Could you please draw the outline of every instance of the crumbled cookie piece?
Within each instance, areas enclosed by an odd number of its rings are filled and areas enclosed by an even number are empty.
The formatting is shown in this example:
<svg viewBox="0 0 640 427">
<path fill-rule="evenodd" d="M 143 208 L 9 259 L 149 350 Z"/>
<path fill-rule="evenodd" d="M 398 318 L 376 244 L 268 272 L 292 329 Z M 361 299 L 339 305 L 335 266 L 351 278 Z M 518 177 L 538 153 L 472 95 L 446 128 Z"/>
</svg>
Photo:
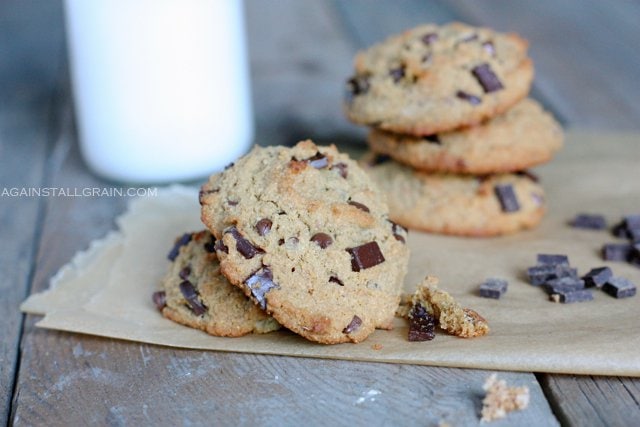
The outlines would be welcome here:
<svg viewBox="0 0 640 427">
<path fill-rule="evenodd" d="M 482 403 L 483 407 L 481 413 L 481 422 L 488 422 L 506 417 L 507 413 L 517 410 L 522 410 L 527 408 L 530 399 L 529 390 L 527 386 L 517 387 L 508 387 L 504 380 L 499 380 L 494 372 L 486 381 L 483 387 L 486 393 Z"/>
<path fill-rule="evenodd" d="M 426 311 L 434 316 L 442 329 L 453 335 L 464 338 L 475 337 L 486 335 L 489 331 L 489 325 L 485 319 L 472 309 L 464 308 L 457 303 L 449 293 L 438 288 L 438 279 L 428 275 L 418 287 L 413 297 L 412 302 L 414 307 L 419 304 L 424 307 Z"/>
</svg>

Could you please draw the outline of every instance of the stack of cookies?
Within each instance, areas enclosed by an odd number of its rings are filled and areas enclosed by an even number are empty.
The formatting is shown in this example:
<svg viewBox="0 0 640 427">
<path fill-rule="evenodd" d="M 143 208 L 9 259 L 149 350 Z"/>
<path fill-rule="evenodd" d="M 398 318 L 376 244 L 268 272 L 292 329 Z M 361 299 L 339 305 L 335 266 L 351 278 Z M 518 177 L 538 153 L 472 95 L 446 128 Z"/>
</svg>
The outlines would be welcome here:
<svg viewBox="0 0 640 427">
<path fill-rule="evenodd" d="M 172 265 L 163 283 L 163 290 L 154 294 L 154 301 L 165 317 L 218 336 L 239 336 L 252 332 L 263 333 L 278 329 L 281 325 L 310 340 L 327 344 L 362 341 L 377 328 L 390 328 L 399 302 L 409 257 L 406 241 L 406 230 L 389 220 L 388 209 L 383 196 L 358 164 L 332 146 L 321 147 L 304 140 L 293 147 L 257 147 L 220 173 L 212 176 L 200 191 L 201 218 L 208 230 L 184 235 L 177 240 L 169 255 Z"/>
<path fill-rule="evenodd" d="M 547 162 L 562 145 L 563 136 L 561 127 L 535 100 L 527 98 L 533 77 L 533 64 L 527 53 L 527 42 L 515 34 L 506 34 L 453 22 L 445 26 L 425 25 L 407 31 L 358 53 L 355 59 L 355 74 L 347 83 L 346 115 L 354 122 L 372 127 L 367 140 L 372 151 L 366 156 L 363 163 L 376 183 L 386 192 L 392 219 L 405 227 L 438 233 L 475 236 L 499 235 L 533 227 L 539 223 L 545 211 L 543 190 L 534 175 L 525 169 Z"/>
</svg>

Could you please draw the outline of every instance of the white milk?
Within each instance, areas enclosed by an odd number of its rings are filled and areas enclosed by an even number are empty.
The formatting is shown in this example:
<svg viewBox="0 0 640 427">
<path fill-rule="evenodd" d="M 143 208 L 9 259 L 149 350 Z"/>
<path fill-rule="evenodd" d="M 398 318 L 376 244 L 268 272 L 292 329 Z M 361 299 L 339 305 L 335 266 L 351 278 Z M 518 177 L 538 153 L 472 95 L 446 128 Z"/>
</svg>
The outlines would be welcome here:
<svg viewBox="0 0 640 427">
<path fill-rule="evenodd" d="M 163 182 L 200 178 L 220 169 L 247 151 L 253 139 L 253 129 L 242 4 L 241 0 L 66 0 L 66 14 L 72 78 L 81 151 L 87 163 L 97 174 L 110 179 L 129 182 Z"/>
</svg>

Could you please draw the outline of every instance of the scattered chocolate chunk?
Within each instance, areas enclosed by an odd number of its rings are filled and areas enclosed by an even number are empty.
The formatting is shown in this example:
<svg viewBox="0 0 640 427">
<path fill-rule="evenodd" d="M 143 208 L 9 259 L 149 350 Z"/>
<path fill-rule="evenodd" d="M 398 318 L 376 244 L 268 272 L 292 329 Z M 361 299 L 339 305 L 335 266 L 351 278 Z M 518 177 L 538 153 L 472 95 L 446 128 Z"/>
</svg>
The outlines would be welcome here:
<svg viewBox="0 0 640 427">
<path fill-rule="evenodd" d="M 604 216 L 600 215 L 588 214 L 579 214 L 571 221 L 570 225 L 576 228 L 599 230 L 606 229 L 607 225 Z"/>
<path fill-rule="evenodd" d="M 272 222 L 270 219 L 266 218 L 262 218 L 256 223 L 255 227 L 257 231 L 260 236 L 264 236 L 270 232 L 272 226 Z"/>
<path fill-rule="evenodd" d="M 285 243 L 285 240 L 281 238 L 280 240 L 279 238 L 278 245 L 281 246 Z"/>
<path fill-rule="evenodd" d="M 217 240 L 214 244 L 214 249 L 217 251 L 221 252 L 228 253 L 228 247 L 224 244 L 222 240 Z"/>
<path fill-rule="evenodd" d="M 397 67 L 399 68 L 391 69 L 389 73 L 389 74 L 392 78 L 395 84 L 396 83 L 397 83 L 404 78 L 405 74 L 405 70 L 404 67 Z"/>
<path fill-rule="evenodd" d="M 489 55 L 494 56 L 495 56 L 495 48 L 494 44 L 490 41 L 489 41 L 482 43 L 482 45 L 483 48 Z"/>
<path fill-rule="evenodd" d="M 369 78 L 365 76 L 355 76 L 347 81 L 346 94 L 347 100 L 351 100 L 355 96 L 366 94 L 369 90 L 370 86 L 369 82 Z"/>
<path fill-rule="evenodd" d="M 235 226 L 233 226 L 226 231 L 225 230 L 225 234 L 228 233 L 234 237 L 236 241 L 236 250 L 240 253 L 247 259 L 251 259 L 259 253 L 263 253 L 263 250 L 254 246 L 239 232 Z"/>
<path fill-rule="evenodd" d="M 516 175 L 525 177 L 536 183 L 538 183 L 540 181 L 539 177 L 535 174 L 527 170 L 516 171 Z"/>
<path fill-rule="evenodd" d="M 234 200 L 227 200 L 227 204 L 230 206 L 237 206 L 239 202 Z"/>
<path fill-rule="evenodd" d="M 627 232 L 626 225 L 622 222 L 617 224 L 612 228 L 612 234 L 617 237 L 622 238 L 626 238 L 628 237 Z"/>
<path fill-rule="evenodd" d="M 636 286 L 632 282 L 625 278 L 621 277 L 612 277 L 603 285 L 602 290 L 608 294 L 616 298 L 625 298 L 634 296 L 636 293 Z"/>
<path fill-rule="evenodd" d="M 463 91 L 457 91 L 456 93 L 456 97 L 463 100 L 467 101 L 471 104 L 474 105 L 478 105 L 482 102 L 480 98 L 476 96 Z"/>
<path fill-rule="evenodd" d="M 414 342 L 431 340 L 435 338 L 435 328 L 436 320 L 434 316 L 427 312 L 425 308 L 421 304 L 417 303 L 412 308 L 408 315 L 409 321 L 409 327 L 408 340 Z"/>
<path fill-rule="evenodd" d="M 593 295 L 590 290 L 583 289 L 574 290 L 562 291 L 554 293 L 550 295 L 550 299 L 555 302 L 563 303 L 567 303 L 584 302 L 593 300 Z"/>
<path fill-rule="evenodd" d="M 548 280 L 544 285 L 545 290 L 550 294 L 556 294 L 578 290 L 585 288 L 585 284 L 584 280 L 573 277 L 561 277 Z"/>
<path fill-rule="evenodd" d="M 185 279 L 179 286 L 182 294 L 189 305 L 190 309 L 198 316 L 200 316 L 206 313 L 206 308 L 198 298 L 197 292 L 195 288 L 191 282 Z"/>
<path fill-rule="evenodd" d="M 365 212 L 370 212 L 370 209 L 365 205 L 361 203 L 353 201 L 348 201 L 347 203 L 350 205 L 355 207 Z"/>
<path fill-rule="evenodd" d="M 373 241 L 357 247 L 347 248 L 346 250 L 351 256 L 352 271 L 357 272 L 377 265 L 385 261 L 385 259 L 376 241 Z"/>
<path fill-rule="evenodd" d="M 249 289 L 256 301 L 263 310 L 265 310 L 267 305 L 266 294 L 271 290 L 279 287 L 273 280 L 273 276 L 271 271 L 266 265 L 254 273 L 243 282 Z"/>
<path fill-rule="evenodd" d="M 331 245 L 333 243 L 333 239 L 328 234 L 324 233 L 317 233 L 312 236 L 310 240 L 317 244 L 320 248 L 324 249 Z"/>
<path fill-rule="evenodd" d="M 550 280 L 563 277 L 577 277 L 577 270 L 566 265 L 537 265 L 539 266 L 534 266 L 527 269 L 527 274 L 531 285 L 537 286 L 542 285 Z"/>
<path fill-rule="evenodd" d="M 437 134 L 431 134 L 433 135 L 428 135 L 423 137 L 423 140 L 427 142 L 432 144 L 441 145 L 441 141 Z"/>
<path fill-rule="evenodd" d="M 352 333 L 353 332 L 360 328 L 362 324 L 362 320 L 356 315 L 354 315 L 350 323 L 344 328 L 342 332 L 346 334 Z"/>
<path fill-rule="evenodd" d="M 429 33 L 422 36 L 421 40 L 425 45 L 429 45 L 438 40 L 438 34 L 436 33 Z"/>
<path fill-rule="evenodd" d="M 507 213 L 519 211 L 520 207 L 518 200 L 512 185 L 508 184 L 499 184 L 494 186 L 494 191 L 500 203 L 502 211 Z"/>
<path fill-rule="evenodd" d="M 538 265 L 564 265 L 569 266 L 569 261 L 568 256 L 560 254 L 537 254 L 537 261 Z"/>
<path fill-rule="evenodd" d="M 480 297 L 499 299 L 507 291 L 508 283 L 506 280 L 494 278 L 489 278 L 483 282 L 480 286 Z"/>
<path fill-rule="evenodd" d="M 187 264 L 179 273 L 179 277 L 184 280 L 188 280 L 189 276 L 191 273 L 191 267 L 188 265 Z"/>
<path fill-rule="evenodd" d="M 224 170 L 227 170 L 233 167 L 234 165 L 234 163 L 232 162 L 228 164 L 224 167 Z"/>
<path fill-rule="evenodd" d="M 485 93 L 489 93 L 493 92 L 498 91 L 504 88 L 502 84 L 496 75 L 491 68 L 489 64 L 485 63 L 480 65 L 473 68 L 472 73 L 477 80 L 483 88 Z"/>
<path fill-rule="evenodd" d="M 341 279 L 340 279 L 336 276 L 332 276 L 329 278 L 329 282 L 332 282 L 338 284 L 340 286 L 344 286 L 344 284 Z"/>
<path fill-rule="evenodd" d="M 616 237 L 628 238 L 635 241 L 640 234 L 640 213 L 635 215 L 630 215 L 623 217 L 622 221 L 613 227 L 612 232 Z"/>
<path fill-rule="evenodd" d="M 370 166 L 376 166 L 387 162 L 391 160 L 391 157 L 388 155 L 376 154 L 369 163 Z"/>
<path fill-rule="evenodd" d="M 167 257 L 170 261 L 174 261 L 177 257 L 179 253 L 179 251 L 181 247 L 187 245 L 191 240 L 192 236 L 190 233 L 186 233 L 176 240 L 174 246 L 169 253 Z"/>
<path fill-rule="evenodd" d="M 345 179 L 348 177 L 348 165 L 344 163 L 340 162 L 341 163 L 334 164 L 331 168 L 331 170 L 336 169 L 338 170 L 341 177 Z"/>
<path fill-rule="evenodd" d="M 157 291 L 152 294 L 152 299 L 155 305 L 159 311 L 162 311 L 163 309 L 166 305 L 166 292 L 164 291 Z"/>
<path fill-rule="evenodd" d="M 613 277 L 612 270 L 608 267 L 598 267 L 600 268 L 595 268 L 589 271 L 583 278 L 586 287 L 594 287 L 601 288 L 609 279 Z"/>
<path fill-rule="evenodd" d="M 319 152 L 318 151 L 315 155 L 309 158 L 302 160 L 307 163 L 311 166 L 317 169 L 321 169 L 327 167 L 328 165 L 328 158 L 323 154 Z"/>
<path fill-rule="evenodd" d="M 205 243 L 203 245 L 206 252 L 211 253 L 215 252 L 215 244 L 216 242 L 214 237 L 212 236 L 210 241 Z"/>
<path fill-rule="evenodd" d="M 628 261 L 632 255 L 633 247 L 631 244 L 605 244 L 602 249 L 602 253 L 604 260 L 613 261 Z"/>
</svg>

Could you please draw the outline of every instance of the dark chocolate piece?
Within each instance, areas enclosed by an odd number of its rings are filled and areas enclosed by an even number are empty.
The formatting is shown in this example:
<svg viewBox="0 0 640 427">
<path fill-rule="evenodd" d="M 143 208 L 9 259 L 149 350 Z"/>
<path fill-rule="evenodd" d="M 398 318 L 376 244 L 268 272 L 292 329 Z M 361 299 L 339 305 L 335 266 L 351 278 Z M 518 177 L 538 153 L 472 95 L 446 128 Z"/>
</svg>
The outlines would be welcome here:
<svg viewBox="0 0 640 427">
<path fill-rule="evenodd" d="M 598 267 L 600 268 L 595 268 L 589 271 L 583 278 L 586 287 L 595 287 L 600 288 L 613 276 L 612 271 L 609 267 Z"/>
<path fill-rule="evenodd" d="M 338 170 L 341 177 L 346 179 L 348 176 L 348 165 L 344 163 L 340 162 L 341 163 L 334 164 L 331 168 L 332 171 L 334 168 Z"/>
<path fill-rule="evenodd" d="M 485 63 L 480 65 L 473 68 L 472 73 L 477 80 L 483 88 L 485 93 L 489 93 L 493 92 L 498 91 L 504 88 L 504 87 L 495 73 L 494 73 L 489 64 Z"/>
<path fill-rule="evenodd" d="M 632 255 L 633 247 L 631 244 L 605 244 L 602 249 L 602 253 L 604 260 L 613 261 L 628 261 Z"/>
<path fill-rule="evenodd" d="M 355 96 L 366 94 L 369 90 L 370 86 L 368 77 L 364 76 L 354 76 L 347 81 L 345 98 L 349 101 Z"/>
<path fill-rule="evenodd" d="M 267 305 L 266 294 L 271 290 L 279 287 L 273 280 L 273 276 L 271 271 L 268 266 L 264 266 L 254 273 L 245 280 L 244 283 L 249 289 L 252 295 L 260 307 L 265 310 Z"/>
<path fill-rule="evenodd" d="M 563 303 L 567 303 L 584 302 L 593 300 L 593 295 L 590 290 L 583 289 L 574 290 L 562 291 L 550 294 L 550 299 L 553 301 Z"/>
<path fill-rule="evenodd" d="M 538 265 L 527 269 L 527 273 L 530 283 L 535 286 L 541 285 L 553 279 L 564 277 L 577 277 L 577 270 L 566 265 Z"/>
<path fill-rule="evenodd" d="M 403 235 L 402 235 L 398 233 L 402 230 L 406 235 L 409 231 L 404 227 L 390 220 L 388 220 L 392 225 L 392 232 L 394 236 L 395 239 L 403 243 L 407 243 Z"/>
<path fill-rule="evenodd" d="M 329 282 L 332 282 L 338 284 L 340 286 L 344 286 L 344 283 L 336 276 L 332 276 L 329 278 Z"/>
<path fill-rule="evenodd" d="M 615 225 L 614 226 L 611 231 L 614 236 L 621 238 L 628 238 L 629 236 L 628 237 L 626 226 L 623 221 Z"/>
<path fill-rule="evenodd" d="M 256 223 L 255 227 L 257 231 L 260 236 L 264 236 L 268 234 L 271 229 L 272 225 L 272 221 L 270 219 L 266 218 L 262 218 Z"/>
<path fill-rule="evenodd" d="M 361 203 L 353 201 L 348 201 L 347 203 L 350 205 L 355 207 L 365 212 L 370 212 L 370 209 L 365 205 Z"/>
<path fill-rule="evenodd" d="M 235 226 L 233 226 L 224 232 L 225 234 L 229 233 L 235 238 L 236 242 L 236 250 L 241 254 L 247 259 L 252 259 L 256 255 L 264 252 L 263 250 L 254 246 L 239 232 Z"/>
<path fill-rule="evenodd" d="M 604 216 L 600 215 L 588 214 L 579 214 L 571 221 L 571 225 L 576 228 L 599 230 L 606 229 L 607 225 Z"/>
<path fill-rule="evenodd" d="M 228 253 L 228 247 L 224 244 L 222 240 L 216 240 L 214 244 L 214 249 L 221 252 Z"/>
<path fill-rule="evenodd" d="M 482 102 L 480 98 L 476 96 L 463 91 L 457 91 L 456 93 L 456 97 L 463 100 L 467 101 L 471 104 L 474 105 L 478 105 Z"/>
<path fill-rule="evenodd" d="M 331 245 L 333 242 L 333 240 L 330 235 L 329 235 L 325 233 L 316 233 L 311 237 L 310 241 L 312 241 L 317 244 L 320 248 L 324 249 Z"/>
<path fill-rule="evenodd" d="M 389 74 L 392 78 L 394 82 L 394 83 L 398 83 L 405 75 L 405 71 L 404 67 L 400 67 L 390 70 Z"/>
<path fill-rule="evenodd" d="M 354 315 L 350 323 L 344 328 L 342 332 L 346 334 L 348 334 L 353 332 L 357 330 L 362 324 L 362 320 L 356 315 Z"/>
<path fill-rule="evenodd" d="M 376 241 L 373 241 L 357 247 L 347 248 L 346 250 L 351 256 L 352 271 L 357 272 L 377 265 L 385 261 L 385 259 Z"/>
<path fill-rule="evenodd" d="M 625 225 L 627 229 L 638 228 L 640 228 L 640 214 L 635 214 L 633 215 L 629 215 L 624 217 L 623 222 Z"/>
<path fill-rule="evenodd" d="M 434 339 L 435 335 L 434 331 L 436 322 L 435 317 L 428 313 L 424 307 L 421 304 L 417 303 L 412 308 L 408 316 L 409 324 L 408 340 L 413 342 L 424 341 L 428 341 Z"/>
<path fill-rule="evenodd" d="M 569 292 L 586 288 L 584 280 L 576 278 L 570 277 L 562 277 L 548 280 L 544 285 L 545 290 L 550 294 L 556 294 Z"/>
<path fill-rule="evenodd" d="M 215 244 L 216 242 L 214 237 L 212 236 L 211 235 L 211 240 L 203 245 L 206 252 L 211 253 L 215 252 Z"/>
<path fill-rule="evenodd" d="M 189 305 L 189 307 L 198 317 L 206 313 L 206 308 L 198 298 L 197 292 L 195 288 L 191 282 L 185 279 L 179 286 L 182 294 Z"/>
<path fill-rule="evenodd" d="M 570 265 L 569 260 L 567 255 L 557 254 L 537 254 L 537 261 L 538 265 Z"/>
<path fill-rule="evenodd" d="M 234 200 L 227 200 L 227 204 L 230 206 L 237 206 L 239 202 Z"/>
<path fill-rule="evenodd" d="M 164 291 L 157 291 L 152 294 L 152 299 L 155 305 L 159 311 L 162 311 L 163 309 L 166 305 L 166 292 Z"/>
<path fill-rule="evenodd" d="M 512 185 L 508 184 L 499 184 L 494 186 L 494 191 L 500 203 L 502 211 L 507 213 L 519 211 L 520 207 L 517 197 Z"/>
<path fill-rule="evenodd" d="M 629 280 L 623 277 L 612 277 L 603 285 L 602 290 L 608 294 L 616 298 L 625 298 L 634 296 L 636 293 L 636 286 Z"/>
<path fill-rule="evenodd" d="M 180 248 L 185 245 L 187 245 L 191 240 L 192 236 L 190 233 L 186 233 L 176 240 L 173 247 L 169 253 L 167 257 L 170 261 L 174 261 L 177 257 L 179 253 Z"/>
<path fill-rule="evenodd" d="M 425 45 L 429 45 L 438 40 L 438 34 L 436 33 L 429 33 L 422 36 L 421 40 Z"/>
<path fill-rule="evenodd" d="M 234 166 L 234 162 L 232 162 L 228 164 L 224 167 L 224 170 L 227 170 L 233 167 Z"/>
<path fill-rule="evenodd" d="M 189 276 L 191 273 L 191 267 L 188 265 L 187 264 L 179 273 L 179 277 L 183 280 L 188 280 Z"/>
<path fill-rule="evenodd" d="M 636 242 L 640 243 L 640 228 L 629 228 L 627 231 L 627 235 L 628 235 L 631 242 L 636 243 Z"/>
<path fill-rule="evenodd" d="M 483 282 L 480 286 L 480 297 L 498 299 L 507 291 L 508 283 L 506 280 L 494 278 L 489 278 Z"/>
</svg>

